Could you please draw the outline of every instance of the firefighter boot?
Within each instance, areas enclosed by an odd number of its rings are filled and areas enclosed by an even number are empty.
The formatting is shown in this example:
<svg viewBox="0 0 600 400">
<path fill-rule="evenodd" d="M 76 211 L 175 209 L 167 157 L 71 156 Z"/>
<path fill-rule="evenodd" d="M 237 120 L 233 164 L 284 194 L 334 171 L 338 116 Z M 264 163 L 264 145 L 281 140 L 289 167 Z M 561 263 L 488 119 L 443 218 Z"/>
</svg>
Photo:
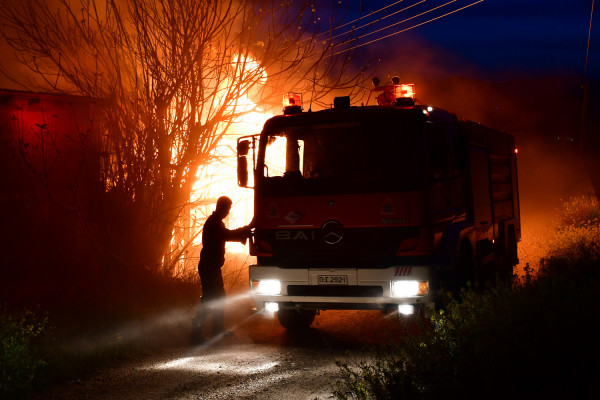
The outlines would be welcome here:
<svg viewBox="0 0 600 400">
<path fill-rule="evenodd" d="M 198 313 L 193 319 L 192 321 L 190 341 L 191 345 L 197 345 L 202 344 L 205 340 L 203 333 L 203 328 L 205 317 L 202 313 Z"/>
</svg>

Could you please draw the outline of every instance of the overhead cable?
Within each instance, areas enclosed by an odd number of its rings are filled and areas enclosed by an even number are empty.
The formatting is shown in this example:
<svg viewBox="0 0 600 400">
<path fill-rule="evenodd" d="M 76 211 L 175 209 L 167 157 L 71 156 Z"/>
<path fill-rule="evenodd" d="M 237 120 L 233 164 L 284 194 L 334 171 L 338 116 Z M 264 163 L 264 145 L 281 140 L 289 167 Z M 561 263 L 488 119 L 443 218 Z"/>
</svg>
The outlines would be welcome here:
<svg viewBox="0 0 600 400">
<path fill-rule="evenodd" d="M 413 7 L 426 1 L 428 0 L 422 0 L 395 12 L 387 15 L 376 21 L 377 22 L 390 17 Z M 372 24 L 372 22 L 370 22 L 357 27 L 353 27 L 352 29 L 345 32 L 332 37 L 332 40 L 344 35 L 351 33 L 359 29 L 361 29 Z M 393 24 L 381 29 L 386 29 L 389 27 L 396 25 L 397 24 Z"/>
<path fill-rule="evenodd" d="M 429 13 L 436 10 L 446 6 L 457 1 L 458 0 L 452 0 L 436 7 L 430 9 L 419 14 L 415 15 L 411 17 L 395 23 L 389 25 L 374 31 L 365 34 L 360 37 L 361 39 L 365 37 L 379 32 L 390 28 L 391 27 L 398 25 L 413 19 Z M 334 45 L 334 47 L 336 46 L 338 45 Z"/>
<path fill-rule="evenodd" d="M 391 7 L 404 1 L 405 0 L 399 0 L 395 2 L 379 9 L 371 12 L 368 14 L 360 17 L 356 19 L 335 27 L 333 30 L 342 28 L 343 27 L 348 25 L 359 21 L 362 19 L 378 13 L 386 9 Z M 320 33 L 315 36 L 316 37 L 320 36 L 324 34 L 330 33 L 330 31 L 326 31 Z"/>
<path fill-rule="evenodd" d="M 439 16 L 426 21 L 395 32 L 385 36 L 351 47 L 329 55 L 329 57 L 341 54 L 345 52 L 353 50 L 373 43 L 407 31 L 418 27 L 442 18 L 460 11 L 475 5 L 484 1 L 485 0 L 479 0 L 469 4 L 460 8 Z"/>
</svg>

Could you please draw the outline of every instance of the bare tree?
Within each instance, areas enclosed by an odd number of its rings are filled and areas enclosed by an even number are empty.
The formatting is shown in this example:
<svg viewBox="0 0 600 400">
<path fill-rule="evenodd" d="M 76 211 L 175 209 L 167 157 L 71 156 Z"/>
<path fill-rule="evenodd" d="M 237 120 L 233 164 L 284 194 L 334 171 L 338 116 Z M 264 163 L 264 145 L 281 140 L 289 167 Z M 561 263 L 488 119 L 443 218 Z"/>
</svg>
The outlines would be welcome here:
<svg viewBox="0 0 600 400">
<path fill-rule="evenodd" d="M 263 104 L 287 91 L 308 89 L 315 102 L 333 88 L 357 89 L 361 71 L 351 72 L 349 54 L 330 56 L 357 37 L 352 32 L 341 42 L 333 43 L 331 35 L 323 34 L 319 15 L 310 2 L 233 0 L 54 0 L 4 0 L 0 6 L 0 20 L 3 36 L 19 56 L 19 62 L 37 77 L 36 83 L 19 81 L 31 89 L 83 95 L 93 99 L 102 112 L 101 161 L 101 178 L 105 195 L 102 226 L 90 229 L 100 250 L 129 264 L 158 268 L 172 238 L 173 226 L 189 199 L 198 168 L 210 162 L 216 145 L 232 123 L 243 114 L 253 110 L 243 100 L 251 97 L 254 104 Z M 324 20 L 331 30 L 344 16 L 343 11 L 330 11 Z M 128 212 L 114 213 L 115 208 Z"/>
</svg>

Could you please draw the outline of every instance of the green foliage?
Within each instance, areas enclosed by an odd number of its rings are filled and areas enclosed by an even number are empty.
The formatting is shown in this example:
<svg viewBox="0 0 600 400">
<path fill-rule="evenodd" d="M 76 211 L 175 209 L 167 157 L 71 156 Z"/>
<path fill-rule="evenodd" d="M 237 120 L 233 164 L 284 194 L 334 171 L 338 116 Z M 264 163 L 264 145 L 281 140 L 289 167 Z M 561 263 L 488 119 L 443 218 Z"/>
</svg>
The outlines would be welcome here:
<svg viewBox="0 0 600 400">
<path fill-rule="evenodd" d="M 344 378 L 344 382 L 338 382 L 336 391 L 333 393 L 339 399 L 345 400 L 354 399 L 364 400 L 371 399 L 380 399 L 390 400 L 408 398 L 414 398 L 418 393 L 417 388 L 412 385 L 411 378 L 405 365 L 407 361 L 406 356 L 401 348 L 397 348 L 392 351 L 388 351 L 380 354 L 375 362 L 362 361 L 357 367 L 353 368 L 347 364 L 338 361 L 337 364 L 341 371 Z M 404 373 L 397 373 L 401 371 Z"/>
<path fill-rule="evenodd" d="M 335 394 L 338 399 L 378 399 L 519 398 L 592 398 L 594 384 L 600 376 L 600 342 L 593 328 L 600 317 L 597 298 L 600 288 L 600 228 L 597 198 L 577 197 L 564 204 L 561 220 L 562 225 L 549 247 L 549 257 L 541 262 L 542 269 L 535 279 L 528 273 L 524 281 L 480 291 L 469 288 L 461 293 L 460 299 L 449 298 L 446 309 L 431 316 L 431 329 L 418 336 L 411 337 L 396 349 L 370 362 L 363 362 L 355 366 L 339 363 L 343 377 Z"/>
<path fill-rule="evenodd" d="M 36 375 L 46 364 L 40 355 L 38 339 L 46 333 L 47 320 L 36 317 L 34 313 L 28 311 L 19 316 L 9 313 L 3 308 L 0 318 L 0 397 L 9 398 L 30 389 Z"/>
<path fill-rule="evenodd" d="M 593 196 L 580 195 L 572 197 L 568 200 L 562 203 L 562 207 L 559 211 L 559 222 L 561 227 L 577 227 L 592 223 L 598 224 L 600 220 L 600 203 L 597 197 Z"/>
<path fill-rule="evenodd" d="M 577 226 L 571 225 L 562 229 L 551 239 L 548 254 L 550 258 L 561 260 L 570 265 L 592 262 L 597 262 L 600 258 L 600 224 L 591 222 Z"/>
<path fill-rule="evenodd" d="M 554 274 L 560 274 L 593 275 L 597 274 L 600 261 L 600 203 L 596 197 L 584 196 L 573 197 L 568 201 L 563 203 L 563 207 L 560 211 L 560 227 L 554 236 L 549 242 L 547 257 L 542 261 L 543 267 L 542 272 L 547 275 Z"/>
</svg>

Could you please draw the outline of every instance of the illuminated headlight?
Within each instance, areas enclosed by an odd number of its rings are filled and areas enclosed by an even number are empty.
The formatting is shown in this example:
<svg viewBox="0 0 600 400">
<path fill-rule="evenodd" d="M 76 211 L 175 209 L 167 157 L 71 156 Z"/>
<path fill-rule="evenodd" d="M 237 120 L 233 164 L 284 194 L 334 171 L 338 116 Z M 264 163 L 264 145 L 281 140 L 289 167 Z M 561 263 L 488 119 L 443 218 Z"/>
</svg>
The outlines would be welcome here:
<svg viewBox="0 0 600 400">
<path fill-rule="evenodd" d="M 265 279 L 267 280 L 253 281 L 252 282 L 253 291 L 257 294 L 264 295 L 281 295 L 281 283 L 279 280 L 271 279 Z"/>
<path fill-rule="evenodd" d="M 391 281 L 391 297 L 409 297 L 422 296 L 427 294 L 428 290 L 428 282 L 424 281 L 404 280 L 398 281 Z"/>
<path fill-rule="evenodd" d="M 414 314 L 415 308 L 413 305 L 403 304 L 402 304 L 398 306 L 398 312 L 401 314 L 406 315 L 410 315 Z"/>
<path fill-rule="evenodd" d="M 265 310 L 268 312 L 277 312 L 279 309 L 278 303 L 274 302 L 265 302 Z"/>
</svg>

